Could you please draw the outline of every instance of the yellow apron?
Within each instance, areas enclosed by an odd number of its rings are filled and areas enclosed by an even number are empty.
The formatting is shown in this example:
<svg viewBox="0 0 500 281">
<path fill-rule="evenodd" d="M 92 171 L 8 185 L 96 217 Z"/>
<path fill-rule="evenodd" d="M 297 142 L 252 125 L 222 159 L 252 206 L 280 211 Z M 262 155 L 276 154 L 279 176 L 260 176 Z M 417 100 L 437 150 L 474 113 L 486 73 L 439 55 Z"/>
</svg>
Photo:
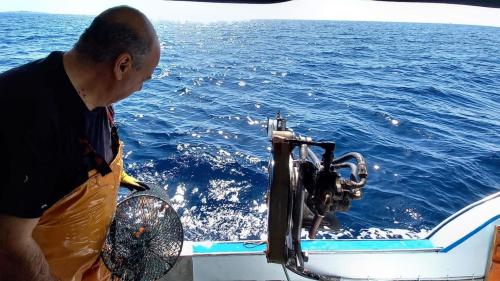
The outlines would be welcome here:
<svg viewBox="0 0 500 281">
<path fill-rule="evenodd" d="M 58 201 L 43 214 L 33 233 L 33 237 L 42 250 L 49 264 L 52 274 L 64 281 L 79 281 L 110 280 L 110 273 L 105 267 L 100 258 L 100 253 L 110 224 L 115 212 L 122 168 L 122 143 L 120 142 L 117 155 L 110 165 L 112 172 L 103 176 L 95 170 L 89 171 L 89 179 L 69 194 Z"/>
</svg>

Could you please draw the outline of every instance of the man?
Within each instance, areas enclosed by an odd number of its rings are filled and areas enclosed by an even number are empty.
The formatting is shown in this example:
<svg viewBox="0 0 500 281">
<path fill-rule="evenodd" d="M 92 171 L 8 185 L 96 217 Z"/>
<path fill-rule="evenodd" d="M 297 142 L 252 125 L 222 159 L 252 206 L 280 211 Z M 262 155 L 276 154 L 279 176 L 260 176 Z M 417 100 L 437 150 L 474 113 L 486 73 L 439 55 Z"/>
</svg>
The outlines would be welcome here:
<svg viewBox="0 0 500 281">
<path fill-rule="evenodd" d="M 121 148 L 113 121 L 112 104 L 141 89 L 143 82 L 150 78 L 160 58 L 160 45 L 154 29 L 149 20 L 138 10 L 125 6 L 120 6 L 105 11 L 95 18 L 72 49 L 66 53 L 54 52 L 47 57 L 0 74 L 0 103 L 4 106 L 0 113 L 0 144 L 3 150 L 0 168 L 0 267 L 0 280 L 38 280 L 107 280 L 109 274 L 98 257 L 116 207 L 116 197 L 122 173 Z"/>
</svg>

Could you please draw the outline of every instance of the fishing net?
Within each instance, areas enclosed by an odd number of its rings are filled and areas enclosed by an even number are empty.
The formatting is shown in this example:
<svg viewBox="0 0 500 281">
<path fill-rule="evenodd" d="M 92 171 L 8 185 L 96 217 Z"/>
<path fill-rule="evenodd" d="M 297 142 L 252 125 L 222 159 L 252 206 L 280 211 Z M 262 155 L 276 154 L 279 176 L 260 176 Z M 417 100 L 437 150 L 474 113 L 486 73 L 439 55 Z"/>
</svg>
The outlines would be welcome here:
<svg viewBox="0 0 500 281">
<path fill-rule="evenodd" d="M 110 227 L 109 232 L 103 247 L 102 256 L 104 262 L 114 277 L 126 281 L 137 281 L 156 280 L 162 277 L 172 268 L 180 254 L 183 242 L 183 229 L 179 216 L 169 203 L 159 196 L 140 192 L 132 195 L 117 205 L 115 217 Z"/>
</svg>

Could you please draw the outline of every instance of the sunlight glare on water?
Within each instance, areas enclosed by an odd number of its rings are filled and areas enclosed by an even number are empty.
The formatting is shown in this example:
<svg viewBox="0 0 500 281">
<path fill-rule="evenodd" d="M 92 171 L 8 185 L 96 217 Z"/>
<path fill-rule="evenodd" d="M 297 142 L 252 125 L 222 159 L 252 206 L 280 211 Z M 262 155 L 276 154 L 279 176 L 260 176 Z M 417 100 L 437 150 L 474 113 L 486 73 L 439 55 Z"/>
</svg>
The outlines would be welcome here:
<svg viewBox="0 0 500 281">
<path fill-rule="evenodd" d="M 340 229 L 335 233 L 322 233 L 325 238 L 420 238 L 441 221 L 461 208 L 500 189 L 500 143 L 500 103 L 498 97 L 500 86 L 500 63 L 498 56 L 500 28 L 453 25 L 318 21 L 250 21 L 245 22 L 203 24 L 157 23 L 156 28 L 161 42 L 162 56 L 152 80 L 144 84 L 143 90 L 115 106 L 120 135 L 125 144 L 124 152 L 126 170 L 141 180 L 165 189 L 172 203 L 181 216 L 187 240 L 229 240 L 266 238 L 267 209 L 264 197 L 268 187 L 267 169 L 270 147 L 266 127 L 267 118 L 281 112 L 295 132 L 320 140 L 336 141 L 336 156 L 352 150 L 363 154 L 370 169 L 363 200 L 353 202 L 349 213 L 339 213 Z M 53 50 L 69 50 L 92 17 L 17 13 L 0 14 L 2 37 L 0 52 L 0 72 L 46 55 Z"/>
</svg>

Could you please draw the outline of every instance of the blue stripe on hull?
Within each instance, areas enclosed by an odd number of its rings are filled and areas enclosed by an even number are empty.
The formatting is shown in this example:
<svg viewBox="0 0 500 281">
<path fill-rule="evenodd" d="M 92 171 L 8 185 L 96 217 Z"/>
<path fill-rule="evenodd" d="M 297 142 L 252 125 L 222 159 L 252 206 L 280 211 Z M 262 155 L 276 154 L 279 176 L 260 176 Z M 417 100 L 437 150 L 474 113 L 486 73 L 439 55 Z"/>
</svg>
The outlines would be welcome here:
<svg viewBox="0 0 500 281">
<path fill-rule="evenodd" d="M 391 251 L 406 250 L 429 249 L 435 248 L 431 242 L 427 239 L 411 240 L 387 239 L 389 240 L 371 240 L 367 239 L 365 240 L 333 240 L 329 241 L 319 240 L 303 241 L 301 244 L 303 250 L 308 251 L 362 251 L 360 250 L 369 251 Z"/>
<path fill-rule="evenodd" d="M 472 231 L 466 235 L 450 245 L 440 251 L 445 253 L 448 252 L 464 242 L 471 237 L 480 231 L 487 226 L 491 224 L 497 220 L 500 219 L 500 215 L 497 215 L 495 216 Z"/>
<path fill-rule="evenodd" d="M 364 251 L 390 251 L 413 250 L 426 250 L 435 248 L 433 244 L 427 239 L 411 240 L 398 240 L 394 239 L 386 240 L 368 240 L 306 240 L 302 241 L 301 246 L 304 251 Z M 236 253 L 257 253 L 265 251 L 266 247 L 266 244 L 262 242 L 223 242 L 205 243 L 199 244 L 195 244 L 193 247 L 193 254 Z"/>
</svg>

